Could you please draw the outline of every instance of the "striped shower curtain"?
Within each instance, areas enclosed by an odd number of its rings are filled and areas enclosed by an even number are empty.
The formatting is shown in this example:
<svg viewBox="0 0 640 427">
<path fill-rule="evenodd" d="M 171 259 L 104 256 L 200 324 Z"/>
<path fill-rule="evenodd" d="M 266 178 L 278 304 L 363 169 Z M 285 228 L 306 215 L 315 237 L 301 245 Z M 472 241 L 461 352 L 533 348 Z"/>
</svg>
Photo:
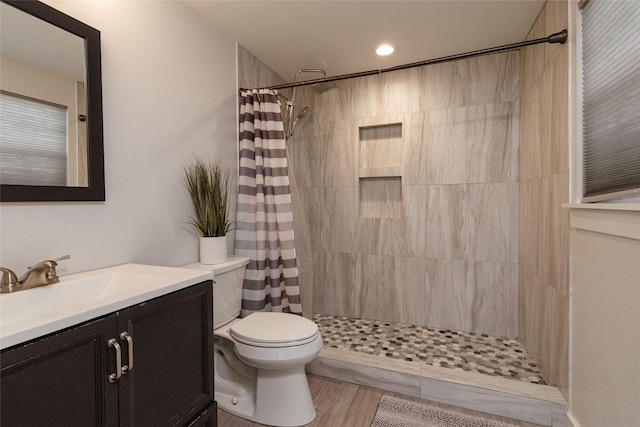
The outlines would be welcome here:
<svg viewBox="0 0 640 427">
<path fill-rule="evenodd" d="M 298 273 L 294 243 L 293 220 L 283 125 L 279 103 L 275 91 L 261 89 L 241 92 L 240 121 L 240 151 L 239 184 L 235 246 L 237 254 L 250 257 L 243 283 L 242 317 L 257 311 L 275 311 L 302 314 L 298 281 Z"/>
</svg>

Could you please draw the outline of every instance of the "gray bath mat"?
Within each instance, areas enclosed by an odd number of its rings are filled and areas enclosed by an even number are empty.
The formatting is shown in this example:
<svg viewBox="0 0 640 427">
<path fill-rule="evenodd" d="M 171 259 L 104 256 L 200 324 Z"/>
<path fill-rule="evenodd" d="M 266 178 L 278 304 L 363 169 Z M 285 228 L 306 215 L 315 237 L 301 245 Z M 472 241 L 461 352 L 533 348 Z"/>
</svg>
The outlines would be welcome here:
<svg viewBox="0 0 640 427">
<path fill-rule="evenodd" d="M 389 396 L 382 396 L 379 402 L 378 408 L 372 423 L 370 427 L 516 427 L 515 425 L 449 410 L 426 404 L 406 400 Z"/>
</svg>

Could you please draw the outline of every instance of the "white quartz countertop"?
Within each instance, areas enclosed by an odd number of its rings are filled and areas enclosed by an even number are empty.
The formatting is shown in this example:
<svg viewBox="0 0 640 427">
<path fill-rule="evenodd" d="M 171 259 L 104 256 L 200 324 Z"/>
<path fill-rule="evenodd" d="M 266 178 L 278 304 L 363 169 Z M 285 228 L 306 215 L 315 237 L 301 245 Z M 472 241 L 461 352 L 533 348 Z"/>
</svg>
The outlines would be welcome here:
<svg viewBox="0 0 640 427">
<path fill-rule="evenodd" d="M 0 349 L 4 349 L 84 322 L 188 287 L 213 278 L 213 271 L 200 269 L 177 268 L 137 264 L 124 264 L 60 277 L 60 283 L 10 293 L 0 294 Z"/>
</svg>

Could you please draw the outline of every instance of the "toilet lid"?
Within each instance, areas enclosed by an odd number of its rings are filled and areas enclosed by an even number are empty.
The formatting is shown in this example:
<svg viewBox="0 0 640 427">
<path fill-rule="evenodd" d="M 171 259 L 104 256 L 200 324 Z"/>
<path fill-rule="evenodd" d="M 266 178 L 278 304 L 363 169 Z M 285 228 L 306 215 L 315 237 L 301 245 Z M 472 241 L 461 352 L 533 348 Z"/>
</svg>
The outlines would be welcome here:
<svg viewBox="0 0 640 427">
<path fill-rule="evenodd" d="M 255 343 L 258 345 L 265 344 L 281 344 L 297 342 L 311 338 L 315 338 L 318 332 L 318 326 L 312 321 L 301 316 L 287 313 L 267 312 L 257 312 L 251 314 L 232 325 L 230 329 L 230 333 L 233 338 L 246 342 Z"/>
</svg>

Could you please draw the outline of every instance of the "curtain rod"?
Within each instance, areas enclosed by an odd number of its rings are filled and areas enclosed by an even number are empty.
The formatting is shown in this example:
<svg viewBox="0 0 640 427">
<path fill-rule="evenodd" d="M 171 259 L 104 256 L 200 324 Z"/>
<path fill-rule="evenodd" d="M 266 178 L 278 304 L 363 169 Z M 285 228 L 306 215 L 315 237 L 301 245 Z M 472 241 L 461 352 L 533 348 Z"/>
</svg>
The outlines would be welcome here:
<svg viewBox="0 0 640 427">
<path fill-rule="evenodd" d="M 373 75 L 410 68 L 461 59 L 476 56 L 505 51 L 512 50 L 532 45 L 544 43 L 557 43 L 564 44 L 567 39 L 567 30 L 565 29 L 557 33 L 552 34 L 547 37 L 484 49 L 422 61 L 380 69 L 353 73 L 298 82 L 276 85 L 263 88 L 273 90 L 290 88 L 320 83 L 337 81 L 347 79 Z"/>
</svg>

